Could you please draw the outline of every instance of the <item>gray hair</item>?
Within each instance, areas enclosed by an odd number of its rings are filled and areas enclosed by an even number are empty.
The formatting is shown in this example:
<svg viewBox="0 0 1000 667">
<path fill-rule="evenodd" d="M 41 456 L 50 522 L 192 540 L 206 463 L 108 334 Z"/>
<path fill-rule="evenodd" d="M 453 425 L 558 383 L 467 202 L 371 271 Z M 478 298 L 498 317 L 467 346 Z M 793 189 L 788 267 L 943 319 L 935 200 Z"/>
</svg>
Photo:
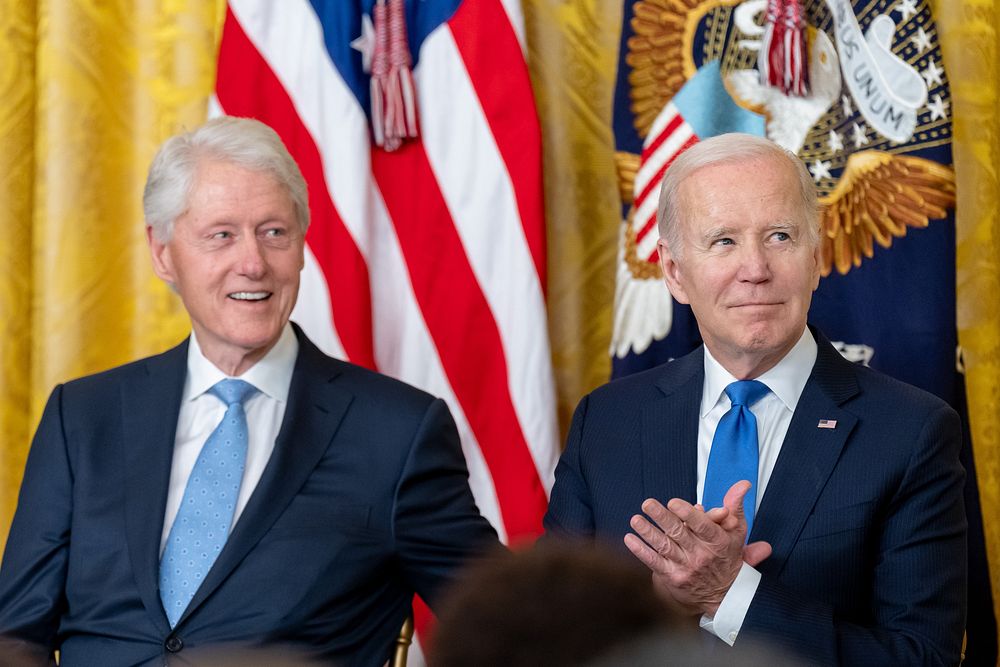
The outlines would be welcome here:
<svg viewBox="0 0 1000 667">
<path fill-rule="evenodd" d="M 680 209 L 678 198 L 681 184 L 698 170 L 713 165 L 739 163 L 768 158 L 787 165 L 797 175 L 803 216 L 810 244 L 815 248 L 819 243 L 819 212 L 816 187 L 811 176 L 802 161 L 794 154 L 766 138 L 740 133 L 729 133 L 712 137 L 696 144 L 676 158 L 667 170 L 662 181 L 657 213 L 659 236 L 666 241 L 673 255 L 679 257 L 681 246 L 679 227 Z"/>
<path fill-rule="evenodd" d="M 294 205 L 296 217 L 304 234 L 309 224 L 309 211 L 307 187 L 300 170 L 275 131 L 259 121 L 247 118 L 224 116 L 210 120 L 194 130 L 174 136 L 164 142 L 152 161 L 143 193 L 143 207 L 146 224 L 152 228 L 155 238 L 164 243 L 171 239 L 175 220 L 187 211 L 197 169 L 202 160 L 217 160 L 255 171 L 268 173 L 287 191 Z"/>
</svg>

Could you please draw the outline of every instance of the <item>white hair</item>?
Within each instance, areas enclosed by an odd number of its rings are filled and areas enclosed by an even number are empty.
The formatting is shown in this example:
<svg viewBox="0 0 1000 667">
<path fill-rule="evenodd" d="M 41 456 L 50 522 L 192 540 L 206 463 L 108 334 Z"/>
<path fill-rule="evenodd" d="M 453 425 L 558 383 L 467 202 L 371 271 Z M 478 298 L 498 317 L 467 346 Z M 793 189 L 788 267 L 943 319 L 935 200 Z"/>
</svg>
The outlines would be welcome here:
<svg viewBox="0 0 1000 667">
<path fill-rule="evenodd" d="M 658 231 L 675 257 L 679 256 L 682 247 L 678 222 L 681 215 L 679 197 L 681 184 L 700 169 L 713 165 L 724 164 L 735 164 L 757 160 L 768 159 L 787 165 L 797 177 L 803 220 L 806 224 L 807 239 L 814 248 L 819 244 L 819 212 L 816 187 L 811 176 L 802 161 L 794 154 L 766 138 L 740 133 L 729 133 L 712 137 L 696 144 L 676 158 L 667 170 L 662 181 L 657 213 Z M 752 179 L 754 174 L 748 173 L 747 178 Z"/>
<path fill-rule="evenodd" d="M 309 224 L 309 212 L 307 187 L 300 170 L 275 131 L 259 121 L 247 118 L 224 116 L 209 121 L 192 131 L 174 136 L 164 142 L 151 163 L 143 195 L 143 207 L 146 224 L 151 227 L 156 240 L 166 243 L 172 236 L 174 222 L 188 210 L 196 173 L 201 162 L 205 160 L 217 160 L 255 171 L 268 173 L 286 190 L 294 205 L 296 217 L 304 234 Z"/>
</svg>

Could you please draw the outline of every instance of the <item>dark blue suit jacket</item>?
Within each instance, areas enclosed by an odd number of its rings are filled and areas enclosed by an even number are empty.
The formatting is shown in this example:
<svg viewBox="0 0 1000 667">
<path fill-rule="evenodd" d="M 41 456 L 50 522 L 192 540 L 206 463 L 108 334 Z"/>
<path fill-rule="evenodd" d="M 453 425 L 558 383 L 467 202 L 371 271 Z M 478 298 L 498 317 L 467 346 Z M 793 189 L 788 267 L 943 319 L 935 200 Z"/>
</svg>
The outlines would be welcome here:
<svg viewBox="0 0 1000 667">
<path fill-rule="evenodd" d="M 962 491 L 964 472 L 959 462 L 960 424 L 956 412 L 934 396 L 843 359 L 820 334 L 818 358 L 801 396 L 755 520 L 750 541 L 765 540 L 773 546 L 773 555 L 757 568 L 763 575 L 735 645 L 748 640 L 780 645 L 813 662 L 825 665 L 958 665 L 964 626 L 966 594 L 966 527 Z M 665 502 L 675 496 L 695 503 L 698 423 L 704 376 L 702 348 L 676 361 L 604 386 L 583 399 L 576 410 L 565 451 L 558 465 L 545 527 L 551 534 L 601 537 L 620 547 L 631 517 L 649 496 Z M 834 429 L 817 428 L 820 419 L 836 420 Z"/>
<path fill-rule="evenodd" d="M 469 556 L 497 544 L 495 532 L 476 509 L 467 481 L 467 471 L 454 424 L 444 403 L 405 384 L 324 355 L 296 328 L 300 346 L 283 423 L 267 468 L 217 560 L 174 631 L 170 629 L 158 595 L 158 555 L 177 418 L 186 371 L 187 342 L 165 353 L 55 388 L 31 447 L 17 510 L 0 571 L 0 634 L 61 651 L 63 666 L 161 664 L 178 649 L 181 658 L 194 647 L 232 642 L 244 645 L 289 645 L 310 650 L 308 655 L 346 665 L 382 665 L 416 592 L 433 604 L 442 587 Z"/>
</svg>

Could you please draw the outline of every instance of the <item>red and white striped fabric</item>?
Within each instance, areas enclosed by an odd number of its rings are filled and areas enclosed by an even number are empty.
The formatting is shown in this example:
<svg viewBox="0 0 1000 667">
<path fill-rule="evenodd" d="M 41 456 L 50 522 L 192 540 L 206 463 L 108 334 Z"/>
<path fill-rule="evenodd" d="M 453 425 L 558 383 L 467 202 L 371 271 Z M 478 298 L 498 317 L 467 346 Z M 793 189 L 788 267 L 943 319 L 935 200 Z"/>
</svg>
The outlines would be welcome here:
<svg viewBox="0 0 1000 667">
<path fill-rule="evenodd" d="M 695 131 L 685 119 L 675 103 L 669 102 L 656 118 L 644 142 L 640 162 L 633 185 L 633 216 L 631 224 L 635 234 L 638 258 L 654 264 L 658 261 L 657 243 L 660 237 L 655 227 L 660 188 L 663 176 L 670 165 L 680 154 L 698 141 Z"/>
<path fill-rule="evenodd" d="M 292 317 L 325 352 L 384 372 L 446 399 L 459 427 L 477 505 L 507 542 L 539 535 L 559 448 L 545 306 L 545 236 L 541 183 L 540 132 L 525 60 L 521 12 L 518 0 L 421 0 L 406 7 L 419 134 L 390 152 L 374 145 L 367 111 L 369 82 L 362 53 L 374 0 L 287 1 L 230 0 L 220 48 L 215 113 L 256 117 L 277 130 L 308 180 L 312 216 L 299 301 Z"/>
</svg>

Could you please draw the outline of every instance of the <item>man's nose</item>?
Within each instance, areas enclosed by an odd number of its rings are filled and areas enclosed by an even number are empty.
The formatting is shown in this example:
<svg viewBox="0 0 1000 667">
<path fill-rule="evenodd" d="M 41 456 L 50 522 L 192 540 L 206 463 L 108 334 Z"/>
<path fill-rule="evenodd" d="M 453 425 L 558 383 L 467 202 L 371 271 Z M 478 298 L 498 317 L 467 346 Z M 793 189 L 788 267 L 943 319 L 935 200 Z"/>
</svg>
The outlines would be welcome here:
<svg viewBox="0 0 1000 667">
<path fill-rule="evenodd" d="M 266 270 L 267 265 L 265 260 L 264 253 L 260 240 L 254 234 L 248 234 L 243 237 L 239 245 L 239 269 L 240 273 L 254 279 L 262 277 Z"/>
<path fill-rule="evenodd" d="M 752 244 L 744 246 L 740 266 L 739 279 L 743 281 L 757 283 L 767 281 L 770 277 L 770 273 L 769 262 L 766 250 L 760 244 Z"/>
</svg>

